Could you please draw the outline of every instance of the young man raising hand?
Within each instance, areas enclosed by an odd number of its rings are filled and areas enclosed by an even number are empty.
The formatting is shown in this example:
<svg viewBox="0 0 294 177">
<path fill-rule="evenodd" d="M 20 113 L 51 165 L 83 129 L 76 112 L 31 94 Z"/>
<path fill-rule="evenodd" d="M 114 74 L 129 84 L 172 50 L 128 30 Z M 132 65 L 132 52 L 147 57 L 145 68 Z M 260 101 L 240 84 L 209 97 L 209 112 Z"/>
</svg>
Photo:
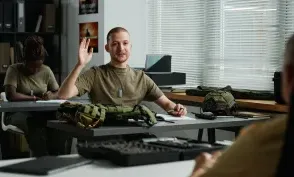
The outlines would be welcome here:
<svg viewBox="0 0 294 177">
<path fill-rule="evenodd" d="M 132 44 L 131 46 L 129 31 L 121 27 L 116 27 L 109 31 L 107 35 L 107 43 L 105 46 L 105 50 L 110 54 L 111 60 L 108 64 L 94 67 L 86 71 L 80 75 L 81 71 L 92 58 L 93 49 L 88 50 L 90 39 L 83 39 L 79 48 L 79 57 L 77 64 L 61 86 L 58 93 L 58 97 L 61 99 L 68 99 L 75 96 L 80 96 L 88 92 L 92 103 L 110 104 L 119 105 L 134 106 L 141 103 L 142 100 L 153 101 L 170 114 L 177 116 L 181 116 L 186 115 L 187 111 L 185 107 L 180 104 L 176 104 L 167 98 L 154 82 L 142 71 L 138 71 L 133 69 L 128 66 L 128 61 L 130 56 Z"/>
</svg>

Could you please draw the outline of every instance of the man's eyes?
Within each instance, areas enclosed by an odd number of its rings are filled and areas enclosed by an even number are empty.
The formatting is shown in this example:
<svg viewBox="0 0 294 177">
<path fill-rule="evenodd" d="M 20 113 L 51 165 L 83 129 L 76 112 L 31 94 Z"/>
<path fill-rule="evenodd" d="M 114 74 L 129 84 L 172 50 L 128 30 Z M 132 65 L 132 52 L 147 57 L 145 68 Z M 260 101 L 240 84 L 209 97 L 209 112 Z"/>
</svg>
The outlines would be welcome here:
<svg viewBox="0 0 294 177">
<path fill-rule="evenodd" d="M 124 42 L 123 45 L 128 45 L 129 43 L 128 42 Z M 113 43 L 112 46 L 114 46 L 118 45 L 118 43 Z"/>
</svg>

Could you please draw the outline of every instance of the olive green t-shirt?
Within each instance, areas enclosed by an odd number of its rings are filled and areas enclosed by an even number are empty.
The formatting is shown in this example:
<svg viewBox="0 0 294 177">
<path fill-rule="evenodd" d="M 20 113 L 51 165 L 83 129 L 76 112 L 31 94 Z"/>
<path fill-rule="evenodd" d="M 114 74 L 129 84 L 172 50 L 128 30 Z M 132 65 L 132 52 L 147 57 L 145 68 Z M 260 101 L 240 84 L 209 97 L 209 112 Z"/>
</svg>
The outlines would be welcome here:
<svg viewBox="0 0 294 177">
<path fill-rule="evenodd" d="M 231 147 L 226 150 L 213 167 L 209 170 L 202 177 L 269 177 L 274 177 L 280 158 L 283 145 L 287 122 L 287 118 L 283 117 L 284 118 L 276 118 L 272 120 L 265 122 L 258 123 L 254 125 L 248 127 L 244 134 L 237 138 L 237 139 Z"/>
<path fill-rule="evenodd" d="M 154 101 L 164 94 L 153 81 L 144 72 L 139 70 L 135 70 L 127 66 L 127 68 L 115 68 L 109 64 L 98 66 L 93 67 L 86 71 L 81 75 L 79 77 L 76 82 L 76 86 L 79 92 L 78 96 L 88 93 L 91 100 L 94 103 L 110 104 L 119 105 L 133 106 L 139 104 L 144 100 L 150 101 Z"/>
<path fill-rule="evenodd" d="M 4 86 L 9 85 L 13 86 L 15 87 L 17 92 L 28 95 L 31 95 L 31 91 L 32 89 L 33 95 L 41 95 L 46 92 L 49 91 L 57 91 L 59 88 L 59 86 L 52 71 L 48 66 L 44 65 L 40 68 L 40 71 L 35 74 L 31 75 L 27 75 L 24 71 L 25 67 L 23 63 L 20 63 L 16 64 L 10 65 L 6 73 L 5 79 L 4 82 Z"/>
</svg>

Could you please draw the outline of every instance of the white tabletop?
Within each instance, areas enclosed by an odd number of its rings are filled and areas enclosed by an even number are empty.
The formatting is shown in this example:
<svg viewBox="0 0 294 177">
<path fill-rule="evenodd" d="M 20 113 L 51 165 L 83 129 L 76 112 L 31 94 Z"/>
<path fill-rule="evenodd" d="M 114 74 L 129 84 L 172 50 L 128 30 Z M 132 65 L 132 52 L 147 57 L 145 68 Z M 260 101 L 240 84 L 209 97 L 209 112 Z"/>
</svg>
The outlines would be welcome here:
<svg viewBox="0 0 294 177">
<path fill-rule="evenodd" d="M 161 177 L 165 176 L 172 177 L 186 177 L 190 175 L 192 171 L 194 164 L 194 160 L 165 163 L 138 166 L 128 167 L 122 167 L 114 165 L 111 162 L 99 160 L 94 162 L 93 164 L 86 165 L 55 174 L 49 175 L 51 177 L 92 177 L 90 176 L 97 177 L 117 177 L 121 176 L 126 177 Z M 4 160 L 0 161 L 0 166 L 3 166 L 20 162 L 30 160 L 28 157 L 28 159 Z M 0 172 L 0 177 L 7 177 L 30 176 L 34 175 L 29 175 L 6 173 Z M 78 155 L 70 155 L 70 157 L 74 157 Z"/>
</svg>

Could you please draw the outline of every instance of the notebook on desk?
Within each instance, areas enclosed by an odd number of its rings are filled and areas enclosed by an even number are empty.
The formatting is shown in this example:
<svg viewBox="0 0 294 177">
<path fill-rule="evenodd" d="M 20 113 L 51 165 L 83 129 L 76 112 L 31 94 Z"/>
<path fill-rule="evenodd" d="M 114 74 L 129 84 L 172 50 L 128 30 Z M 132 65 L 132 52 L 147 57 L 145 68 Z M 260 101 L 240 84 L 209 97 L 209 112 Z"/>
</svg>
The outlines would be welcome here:
<svg viewBox="0 0 294 177">
<path fill-rule="evenodd" d="M 168 121 L 172 121 L 187 120 L 197 120 L 195 118 L 187 117 L 188 116 L 183 116 L 179 117 L 166 114 L 155 114 L 158 116 L 163 118 L 164 120 Z"/>
<path fill-rule="evenodd" d="M 4 167 L 0 167 L 0 171 L 4 172 L 15 173 L 25 174 L 42 175 L 47 175 L 60 172 L 67 170 L 87 164 L 91 163 L 93 161 L 77 156 L 79 157 L 63 157 L 49 156 L 45 156 L 43 157 L 42 157 L 14 164 L 5 166 Z"/>
<path fill-rule="evenodd" d="M 39 100 L 35 102 L 40 103 L 60 103 L 60 104 L 65 102 L 68 100 Z"/>
</svg>

